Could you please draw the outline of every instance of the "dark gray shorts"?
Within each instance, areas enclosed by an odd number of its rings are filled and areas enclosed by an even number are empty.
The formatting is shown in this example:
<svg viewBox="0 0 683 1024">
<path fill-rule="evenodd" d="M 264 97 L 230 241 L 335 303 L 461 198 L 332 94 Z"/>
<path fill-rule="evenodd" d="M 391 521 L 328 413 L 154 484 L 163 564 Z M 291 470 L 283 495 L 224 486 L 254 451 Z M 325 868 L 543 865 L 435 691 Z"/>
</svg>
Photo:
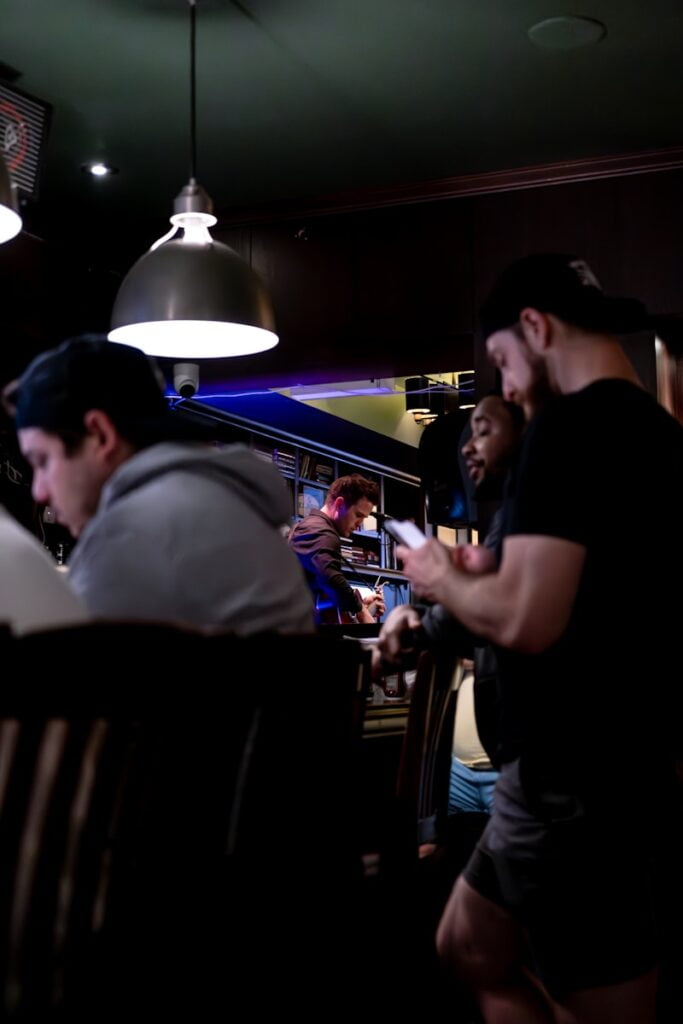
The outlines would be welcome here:
<svg viewBox="0 0 683 1024">
<path fill-rule="evenodd" d="M 533 970 L 555 997 L 579 989 L 621 983 L 651 970 L 658 960 L 651 865 L 646 850 L 647 836 L 639 835 L 634 820 L 608 813 L 588 815 L 578 800 L 567 794 L 545 799 L 532 813 L 520 782 L 519 761 L 504 765 L 495 791 L 493 814 L 464 872 L 465 879 L 479 894 L 509 911 L 527 933 Z"/>
</svg>

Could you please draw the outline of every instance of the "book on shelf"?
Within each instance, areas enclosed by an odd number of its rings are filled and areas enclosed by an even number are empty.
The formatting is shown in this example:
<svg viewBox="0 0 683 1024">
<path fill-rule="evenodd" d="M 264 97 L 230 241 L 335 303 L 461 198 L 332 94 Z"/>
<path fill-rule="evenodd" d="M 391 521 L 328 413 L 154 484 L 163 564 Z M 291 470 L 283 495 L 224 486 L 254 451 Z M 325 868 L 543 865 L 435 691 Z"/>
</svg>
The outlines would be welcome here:
<svg viewBox="0 0 683 1024">
<path fill-rule="evenodd" d="M 333 480 L 334 472 L 333 466 L 323 462 L 317 461 L 315 465 L 314 473 L 315 473 L 314 479 L 318 482 L 327 484 L 331 484 Z"/>
<path fill-rule="evenodd" d="M 371 549 L 363 548 L 354 548 L 352 555 L 353 560 L 370 565 L 379 565 L 379 554 Z"/>
<path fill-rule="evenodd" d="M 311 478 L 311 474 L 314 458 L 310 453 L 304 453 L 301 454 L 299 475 L 304 478 L 309 479 Z"/>
<path fill-rule="evenodd" d="M 254 445 L 252 451 L 255 457 L 264 462 L 272 463 L 274 459 L 273 449 L 269 447 L 267 448 Z"/>
<path fill-rule="evenodd" d="M 296 465 L 296 456 L 294 452 L 275 448 L 273 451 L 273 461 L 278 469 L 284 476 L 291 477 L 295 477 Z"/>
</svg>

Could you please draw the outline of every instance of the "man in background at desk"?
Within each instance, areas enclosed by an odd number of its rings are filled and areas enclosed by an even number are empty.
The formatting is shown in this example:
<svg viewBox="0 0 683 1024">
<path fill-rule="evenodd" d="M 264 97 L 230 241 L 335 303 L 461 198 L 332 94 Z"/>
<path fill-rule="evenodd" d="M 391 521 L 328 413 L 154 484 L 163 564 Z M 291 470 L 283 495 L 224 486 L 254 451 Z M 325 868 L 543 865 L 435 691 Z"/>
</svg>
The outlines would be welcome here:
<svg viewBox="0 0 683 1024">
<path fill-rule="evenodd" d="M 371 514 L 379 496 L 378 484 L 357 474 L 337 478 L 331 485 L 321 509 L 315 509 L 294 526 L 289 536 L 289 544 L 301 562 L 307 582 L 314 595 L 316 622 L 335 622 L 350 621 L 373 624 L 376 620 L 374 613 L 381 615 L 384 610 L 384 603 L 380 593 L 361 598 L 351 585 L 342 571 L 341 537 L 347 537 L 360 528 L 367 517 Z"/>
</svg>

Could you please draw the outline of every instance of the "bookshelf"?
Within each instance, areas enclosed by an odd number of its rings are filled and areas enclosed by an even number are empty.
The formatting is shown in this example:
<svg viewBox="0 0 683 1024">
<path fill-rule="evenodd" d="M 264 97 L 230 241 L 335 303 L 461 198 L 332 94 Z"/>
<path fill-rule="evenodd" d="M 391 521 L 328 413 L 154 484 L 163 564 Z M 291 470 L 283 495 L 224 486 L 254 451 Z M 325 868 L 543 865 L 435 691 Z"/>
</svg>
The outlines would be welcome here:
<svg viewBox="0 0 683 1024">
<path fill-rule="evenodd" d="M 307 515 L 314 508 L 322 507 L 330 484 L 340 476 L 359 473 L 378 484 L 380 495 L 377 510 L 387 515 L 414 519 L 424 526 L 424 506 L 418 479 L 405 474 L 400 477 L 392 475 L 397 472 L 386 467 L 367 466 L 362 459 L 353 460 L 347 455 L 342 458 L 319 454 L 302 448 L 299 452 L 298 473 L 295 479 L 296 501 L 292 518 L 293 523 Z M 404 579 L 397 567 L 394 551 L 394 541 L 386 534 L 377 530 L 376 518 L 369 516 L 363 529 L 342 540 L 343 571 L 349 575 L 356 575 L 360 578 L 372 577 L 371 582 Z"/>
<path fill-rule="evenodd" d="M 378 464 L 353 453 L 345 452 L 279 432 L 272 428 L 223 413 L 215 418 L 217 442 L 240 442 L 250 447 L 256 457 L 273 464 L 283 477 L 290 495 L 291 525 L 314 509 L 322 507 L 330 485 L 337 477 L 358 472 L 377 483 L 379 488 L 378 511 L 390 516 L 414 519 L 422 529 L 425 525 L 424 499 L 418 478 L 397 468 Z M 410 601 L 409 584 L 397 566 L 394 552 L 395 544 L 388 534 L 377 531 L 375 518 L 371 516 L 366 521 L 366 527 L 342 542 L 343 570 L 351 581 L 372 587 L 378 582 L 385 584 L 385 597 L 388 611 L 396 604 Z"/>
<path fill-rule="evenodd" d="M 424 527 L 424 503 L 417 478 L 386 467 L 369 466 L 360 458 L 353 460 L 346 454 L 341 458 L 330 453 L 321 453 L 302 445 L 282 445 L 262 437 L 253 436 L 242 439 L 247 441 L 257 457 L 273 463 L 288 483 L 292 494 L 291 519 L 292 524 L 309 514 L 313 509 L 322 507 L 330 484 L 339 477 L 357 472 L 378 483 L 380 494 L 378 509 L 382 513 L 400 518 L 411 518 Z M 375 517 L 370 516 L 367 521 L 367 527 L 342 540 L 342 552 L 345 562 L 345 569 L 376 578 L 380 573 L 383 578 L 400 577 L 394 554 L 394 542 L 388 535 L 377 530 Z"/>
</svg>

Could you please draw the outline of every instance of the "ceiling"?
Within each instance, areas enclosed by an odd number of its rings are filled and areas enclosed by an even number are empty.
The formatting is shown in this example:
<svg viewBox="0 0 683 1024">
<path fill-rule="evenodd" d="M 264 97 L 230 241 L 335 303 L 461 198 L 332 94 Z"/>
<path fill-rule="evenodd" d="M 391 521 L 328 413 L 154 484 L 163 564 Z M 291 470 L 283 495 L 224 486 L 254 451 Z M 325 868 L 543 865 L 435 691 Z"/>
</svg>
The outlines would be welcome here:
<svg viewBox="0 0 683 1024">
<path fill-rule="evenodd" d="M 677 145 L 683 143 L 683 76 L 680 72 L 683 8 L 679 0 L 592 0 L 579 6 L 544 0 L 267 0 L 197 0 L 199 175 L 221 215 L 267 203 L 289 203 L 340 192 Z M 0 61 L 21 73 L 14 85 L 52 104 L 53 115 L 40 199 L 25 210 L 26 227 L 44 236 L 66 229 L 123 262 L 164 232 L 173 197 L 188 178 L 189 16 L 185 0 L 1 0 Z M 542 49 L 531 43 L 526 31 L 539 20 L 571 12 L 602 21 L 608 33 L 598 45 L 566 51 Z M 97 157 L 120 168 L 115 178 L 94 181 L 81 172 L 81 164 Z"/>
<path fill-rule="evenodd" d="M 198 179 L 212 196 L 222 226 L 279 209 L 315 208 L 316 202 L 386 189 L 548 163 L 614 156 L 683 145 L 682 2 L 675 0 L 590 0 L 581 7 L 547 0 L 231 0 L 197 0 Z M 173 199 L 189 177 L 189 12 L 187 0 L 0 0 L 0 81 L 14 70 L 13 86 L 52 105 L 52 118 L 38 197 L 24 202 L 24 231 L 62 247 L 72 245 L 92 267 L 115 271 L 116 280 L 102 283 L 104 293 L 154 240 L 166 232 Z M 607 33 L 598 44 L 571 50 L 544 49 L 532 44 L 527 30 L 542 20 L 569 13 L 601 21 Z M 81 171 L 82 164 L 97 158 L 118 167 L 116 176 L 95 180 Z M 16 353 L 17 371 L 26 364 L 31 338 L 22 312 L 23 348 Z M 283 346 L 276 374 L 278 384 L 287 382 L 288 356 Z M 35 273 L 36 256 L 27 250 L 13 257 Z M 96 309 L 102 301 L 86 288 L 77 300 Z M 338 380 L 323 362 L 310 380 Z M 38 348 L 45 347 L 44 315 L 33 331 Z M 66 277 L 53 287 L 70 301 L 70 282 Z M 422 372 L 422 366 L 393 366 L 393 372 Z M 392 372 L 393 351 L 380 372 Z M 214 374 L 227 378 L 231 370 L 220 365 Z"/>
</svg>

